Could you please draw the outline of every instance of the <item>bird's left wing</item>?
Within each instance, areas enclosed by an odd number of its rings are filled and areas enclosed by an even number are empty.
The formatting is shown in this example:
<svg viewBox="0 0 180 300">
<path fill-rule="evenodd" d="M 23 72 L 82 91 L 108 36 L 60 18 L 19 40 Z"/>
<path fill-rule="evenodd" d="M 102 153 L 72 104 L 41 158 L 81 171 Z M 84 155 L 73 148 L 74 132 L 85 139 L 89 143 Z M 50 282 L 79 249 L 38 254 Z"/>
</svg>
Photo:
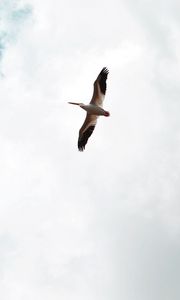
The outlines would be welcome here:
<svg viewBox="0 0 180 300">
<path fill-rule="evenodd" d="M 84 150 L 86 145 L 89 138 L 93 132 L 96 125 L 98 116 L 94 115 L 91 115 L 87 113 L 86 118 L 82 126 L 79 131 L 78 146 L 79 151 L 83 151 Z"/>
<path fill-rule="evenodd" d="M 99 74 L 97 78 L 94 83 L 94 89 L 92 99 L 90 103 L 93 104 L 100 106 L 102 106 L 106 91 L 106 83 L 107 77 L 109 72 L 107 68 L 103 68 Z"/>
</svg>

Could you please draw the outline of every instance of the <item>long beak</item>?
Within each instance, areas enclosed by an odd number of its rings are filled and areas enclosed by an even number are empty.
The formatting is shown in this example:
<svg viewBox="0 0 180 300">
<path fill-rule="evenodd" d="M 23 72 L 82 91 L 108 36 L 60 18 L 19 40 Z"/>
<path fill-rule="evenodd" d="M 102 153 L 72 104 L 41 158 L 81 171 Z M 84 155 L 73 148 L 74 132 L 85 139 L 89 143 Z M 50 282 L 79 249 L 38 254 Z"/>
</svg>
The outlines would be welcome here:
<svg viewBox="0 0 180 300">
<path fill-rule="evenodd" d="M 75 105 L 80 105 L 80 103 L 70 102 L 67 103 Z"/>
</svg>

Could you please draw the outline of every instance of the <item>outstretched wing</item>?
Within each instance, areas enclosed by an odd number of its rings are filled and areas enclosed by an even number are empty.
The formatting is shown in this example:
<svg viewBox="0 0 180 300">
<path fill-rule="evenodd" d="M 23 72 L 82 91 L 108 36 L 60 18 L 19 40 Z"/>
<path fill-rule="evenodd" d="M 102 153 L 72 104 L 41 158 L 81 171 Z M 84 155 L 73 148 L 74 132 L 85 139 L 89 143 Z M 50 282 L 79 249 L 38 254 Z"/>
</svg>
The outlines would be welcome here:
<svg viewBox="0 0 180 300">
<path fill-rule="evenodd" d="M 91 102 L 89 103 L 94 104 L 100 106 L 102 106 L 106 91 L 106 83 L 107 77 L 109 72 L 107 68 L 103 68 L 97 78 L 94 83 L 94 90 Z"/>
<path fill-rule="evenodd" d="M 93 132 L 96 125 L 98 116 L 94 115 L 87 114 L 86 117 L 86 118 L 82 126 L 79 131 L 78 146 L 79 151 L 83 151 L 84 150 L 86 145 L 89 138 Z"/>
</svg>

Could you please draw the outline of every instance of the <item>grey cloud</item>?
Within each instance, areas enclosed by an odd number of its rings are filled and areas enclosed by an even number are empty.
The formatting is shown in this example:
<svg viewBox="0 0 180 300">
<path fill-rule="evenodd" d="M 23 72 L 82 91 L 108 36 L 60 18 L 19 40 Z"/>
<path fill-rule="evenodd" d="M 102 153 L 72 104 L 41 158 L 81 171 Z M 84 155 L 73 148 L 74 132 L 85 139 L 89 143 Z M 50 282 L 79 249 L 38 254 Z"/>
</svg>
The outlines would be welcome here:
<svg viewBox="0 0 180 300">
<path fill-rule="evenodd" d="M 172 24 L 174 23 L 174 13 L 178 11 L 179 7 L 179 4 L 177 0 L 171 1 L 166 1 L 165 4 L 162 0 L 157 1 L 155 7 L 152 1 L 137 1 L 136 3 L 130 0 L 126 2 L 130 9 L 132 13 L 132 15 L 139 23 L 142 29 L 142 33 L 144 30 L 145 37 L 149 43 L 150 51 L 156 51 L 159 60 L 162 58 L 168 57 L 172 59 L 174 58 L 175 54 L 174 50 L 172 46 L 173 40 L 172 34 L 173 30 Z"/>
</svg>

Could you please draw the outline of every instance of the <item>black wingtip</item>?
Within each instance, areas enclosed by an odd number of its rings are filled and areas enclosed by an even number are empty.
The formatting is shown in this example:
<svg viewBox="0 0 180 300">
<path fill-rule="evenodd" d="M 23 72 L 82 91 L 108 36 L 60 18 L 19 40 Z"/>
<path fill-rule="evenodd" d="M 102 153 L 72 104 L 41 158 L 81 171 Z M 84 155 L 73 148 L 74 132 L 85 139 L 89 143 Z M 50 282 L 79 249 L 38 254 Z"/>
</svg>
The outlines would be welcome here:
<svg viewBox="0 0 180 300">
<path fill-rule="evenodd" d="M 82 135 L 83 136 L 79 137 L 78 142 L 78 148 L 80 152 L 84 151 L 85 149 L 85 147 L 89 138 L 93 132 L 94 131 L 95 125 L 91 125 Z"/>
<path fill-rule="evenodd" d="M 104 67 L 101 71 L 101 73 L 109 74 L 109 71 L 107 67 Z"/>
<path fill-rule="evenodd" d="M 109 71 L 105 66 L 101 71 L 99 75 L 99 82 L 101 91 L 105 96 L 106 90 L 106 83 L 107 77 L 109 73 Z"/>
</svg>

